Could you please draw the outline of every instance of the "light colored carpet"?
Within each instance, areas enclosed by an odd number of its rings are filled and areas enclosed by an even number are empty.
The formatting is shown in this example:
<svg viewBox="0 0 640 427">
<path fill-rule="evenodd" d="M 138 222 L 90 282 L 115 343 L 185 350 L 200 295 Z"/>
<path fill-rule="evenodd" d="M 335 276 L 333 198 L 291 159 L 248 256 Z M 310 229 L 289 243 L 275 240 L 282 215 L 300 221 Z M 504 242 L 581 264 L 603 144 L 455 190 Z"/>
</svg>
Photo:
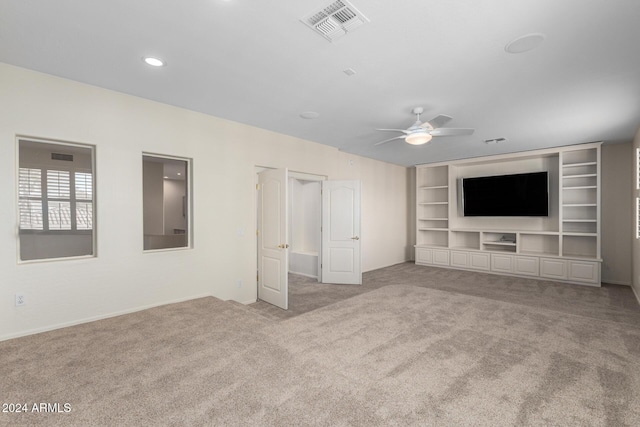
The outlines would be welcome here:
<svg viewBox="0 0 640 427">
<path fill-rule="evenodd" d="M 0 343 L 0 387 L 3 402 L 70 402 L 73 412 L 66 414 L 0 414 L 2 425 L 274 425 L 370 426 L 375 425 L 636 425 L 640 415 L 640 328 L 627 322 L 601 319 L 406 284 L 382 287 L 284 321 L 273 321 L 242 307 L 209 298 L 170 305 L 115 318 Z"/>
<path fill-rule="evenodd" d="M 630 287 L 618 285 L 604 284 L 601 288 L 547 281 L 433 267 L 418 266 L 411 262 L 407 262 L 364 273 L 363 278 L 363 285 L 336 285 L 322 284 L 313 279 L 290 274 L 289 303 L 289 310 L 285 311 L 261 301 L 248 306 L 261 313 L 272 318 L 287 319 L 390 284 L 408 285 L 443 290 L 502 301 L 576 314 L 583 316 L 628 323 L 640 327 L 640 307 Z"/>
</svg>

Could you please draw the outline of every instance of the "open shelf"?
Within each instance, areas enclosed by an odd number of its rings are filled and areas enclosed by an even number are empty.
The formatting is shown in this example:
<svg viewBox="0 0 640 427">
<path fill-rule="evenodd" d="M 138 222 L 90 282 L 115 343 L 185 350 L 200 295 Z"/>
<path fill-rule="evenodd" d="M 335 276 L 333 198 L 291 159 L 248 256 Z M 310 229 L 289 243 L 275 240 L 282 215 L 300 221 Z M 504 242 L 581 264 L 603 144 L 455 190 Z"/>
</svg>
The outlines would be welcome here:
<svg viewBox="0 0 640 427">
<path fill-rule="evenodd" d="M 586 149 L 566 151 L 562 153 L 563 157 L 563 168 L 570 168 L 582 166 L 597 166 L 598 156 L 598 148 L 590 148 Z"/>
<path fill-rule="evenodd" d="M 448 247 L 448 229 L 430 229 L 426 228 L 424 229 L 419 229 L 417 239 L 417 245 L 421 245 L 441 247 Z"/>
<path fill-rule="evenodd" d="M 531 254 L 540 255 L 559 256 L 559 233 L 551 234 L 540 234 L 520 233 L 519 240 L 519 247 L 518 252 L 522 254 Z"/>
<path fill-rule="evenodd" d="M 451 235 L 451 241 L 450 243 L 452 248 L 463 249 L 469 249 L 480 250 L 480 232 L 476 231 L 452 231 L 450 237 Z"/>
<path fill-rule="evenodd" d="M 418 222 L 418 229 L 421 230 L 444 229 L 448 229 L 448 219 L 438 219 L 428 218 L 426 219 L 420 219 Z"/>
<path fill-rule="evenodd" d="M 516 252 L 517 242 L 516 233 L 509 233 L 495 232 L 482 232 L 482 249 L 492 251 L 512 252 L 514 253 Z"/>
<path fill-rule="evenodd" d="M 597 187 L 593 186 L 591 187 L 573 188 L 565 188 L 562 195 L 563 199 L 563 205 L 582 205 L 586 204 L 591 205 L 597 205 Z"/>
<path fill-rule="evenodd" d="M 418 189 L 433 188 L 446 188 L 448 185 L 448 166 L 443 166 L 417 169 L 416 177 Z"/>
<path fill-rule="evenodd" d="M 597 239 L 593 238 L 595 236 L 581 235 L 563 235 L 563 251 L 562 255 L 566 257 L 575 257 L 592 259 L 597 257 L 598 253 L 597 248 Z"/>
<path fill-rule="evenodd" d="M 563 223 L 563 234 L 576 233 L 597 234 L 597 221 L 593 220 L 586 221 L 569 221 L 565 220 Z"/>
</svg>

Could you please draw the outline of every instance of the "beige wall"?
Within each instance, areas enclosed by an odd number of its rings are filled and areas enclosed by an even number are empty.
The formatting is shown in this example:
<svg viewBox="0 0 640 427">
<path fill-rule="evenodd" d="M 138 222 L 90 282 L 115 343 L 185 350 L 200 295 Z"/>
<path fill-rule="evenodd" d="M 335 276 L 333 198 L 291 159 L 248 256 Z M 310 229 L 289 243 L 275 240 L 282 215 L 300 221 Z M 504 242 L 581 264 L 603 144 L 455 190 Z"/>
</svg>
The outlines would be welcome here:
<svg viewBox="0 0 640 427">
<path fill-rule="evenodd" d="M 286 167 L 292 170 L 327 176 L 331 179 L 357 179 L 362 181 L 362 254 L 364 272 L 405 261 L 412 253 L 410 227 L 410 172 L 405 168 L 344 153 L 334 148 L 99 88 L 6 65 L 0 64 L 0 183 L 6 202 L 0 205 L 0 338 L 8 338 L 170 302 L 208 295 L 245 302 L 256 300 L 255 166 Z M 16 244 L 17 211 L 16 206 L 16 138 L 18 134 L 96 145 L 97 225 L 97 258 L 23 264 L 17 263 Z M 143 253 L 142 174 L 142 152 L 193 158 L 193 249 Z M 25 293 L 27 304 L 21 307 L 13 306 L 16 292 Z"/>
<path fill-rule="evenodd" d="M 640 191 L 637 179 L 639 172 L 636 152 L 640 149 L 640 130 L 639 128 L 632 145 L 633 149 L 630 157 L 630 161 L 632 164 L 631 185 L 631 206 L 632 218 L 630 222 L 631 223 L 632 241 L 632 285 L 637 299 L 640 303 L 640 240 L 635 237 L 637 219 L 635 216 L 635 209 L 636 199 L 640 197 Z"/>
<path fill-rule="evenodd" d="M 621 144 L 606 144 L 602 146 L 601 161 L 602 180 L 601 213 L 602 217 L 601 230 L 601 248 L 603 261 L 602 266 L 602 282 L 607 283 L 631 285 L 631 269 L 632 219 L 633 206 L 628 195 L 631 190 L 631 181 L 629 177 L 633 175 L 633 164 L 629 160 L 632 156 L 632 143 L 623 143 Z"/>
</svg>

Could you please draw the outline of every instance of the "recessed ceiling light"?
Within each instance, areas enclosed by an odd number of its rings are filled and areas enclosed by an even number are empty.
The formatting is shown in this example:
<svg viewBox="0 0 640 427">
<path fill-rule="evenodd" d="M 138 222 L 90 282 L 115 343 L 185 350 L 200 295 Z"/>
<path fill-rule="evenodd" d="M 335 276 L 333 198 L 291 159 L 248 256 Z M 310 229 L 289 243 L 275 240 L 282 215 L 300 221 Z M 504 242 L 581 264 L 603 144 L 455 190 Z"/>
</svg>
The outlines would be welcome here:
<svg viewBox="0 0 640 427">
<path fill-rule="evenodd" d="M 168 179 L 169 177 L 168 176 L 164 176 L 164 179 Z"/>
<path fill-rule="evenodd" d="M 342 72 L 348 76 L 352 76 L 356 74 L 356 72 L 355 70 L 351 68 L 346 68 L 348 69 L 342 70 L 344 71 Z"/>
<path fill-rule="evenodd" d="M 154 57 L 142 57 L 143 61 L 147 64 L 154 67 L 162 67 L 166 65 L 166 63 L 162 60 L 158 58 Z"/>
<path fill-rule="evenodd" d="M 302 112 L 300 115 L 301 118 L 308 119 L 316 119 L 318 118 L 320 114 L 316 112 L 310 111 L 305 111 L 307 112 Z"/>
<path fill-rule="evenodd" d="M 539 33 L 531 33 L 519 37 L 515 39 L 508 43 L 505 47 L 506 52 L 515 54 L 530 51 L 540 46 L 546 38 L 545 34 Z"/>
<path fill-rule="evenodd" d="M 181 173 L 179 172 L 176 174 L 179 176 L 181 176 Z"/>
</svg>

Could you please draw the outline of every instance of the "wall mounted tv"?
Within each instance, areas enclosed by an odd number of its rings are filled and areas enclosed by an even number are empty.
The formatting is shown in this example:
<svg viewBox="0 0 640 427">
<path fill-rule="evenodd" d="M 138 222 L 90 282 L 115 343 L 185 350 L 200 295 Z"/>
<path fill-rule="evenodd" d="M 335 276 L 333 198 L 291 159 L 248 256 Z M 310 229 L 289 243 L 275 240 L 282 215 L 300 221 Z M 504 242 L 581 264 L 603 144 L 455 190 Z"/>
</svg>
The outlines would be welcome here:
<svg viewBox="0 0 640 427">
<path fill-rule="evenodd" d="M 463 209 L 464 216 L 520 217 L 544 217 L 549 215 L 548 176 L 548 172 L 528 173 L 494 176 L 462 178 Z"/>
</svg>

